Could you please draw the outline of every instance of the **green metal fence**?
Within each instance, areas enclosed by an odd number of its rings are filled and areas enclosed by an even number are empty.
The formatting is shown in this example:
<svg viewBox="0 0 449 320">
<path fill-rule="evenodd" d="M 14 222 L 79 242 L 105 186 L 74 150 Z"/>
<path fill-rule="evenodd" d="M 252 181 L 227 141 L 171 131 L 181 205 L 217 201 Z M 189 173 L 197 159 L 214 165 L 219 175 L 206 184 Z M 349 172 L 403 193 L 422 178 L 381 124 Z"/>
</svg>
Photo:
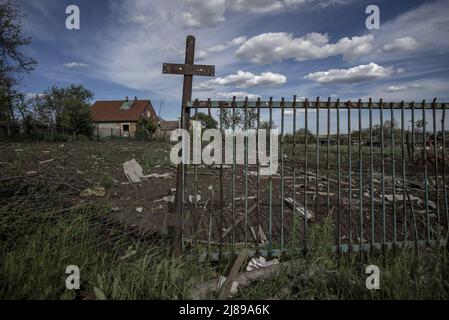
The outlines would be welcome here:
<svg viewBox="0 0 449 320">
<path fill-rule="evenodd" d="M 247 126 L 257 130 L 262 128 L 279 130 L 279 168 L 276 174 L 261 177 L 259 156 L 255 165 L 248 164 L 249 139 L 244 140 L 244 164 L 236 164 L 236 149 L 233 145 L 233 163 L 210 166 L 202 164 L 183 166 L 182 211 L 182 245 L 203 245 L 210 259 L 222 259 L 225 254 L 232 254 L 243 247 L 252 249 L 252 254 L 275 256 L 285 253 L 308 251 L 308 232 L 313 225 L 323 223 L 331 217 L 335 237 L 335 249 L 338 254 L 402 248 L 406 246 L 420 247 L 446 243 L 449 221 L 446 170 L 448 163 L 445 115 L 446 104 L 433 101 L 416 103 L 373 101 L 322 101 L 318 99 L 297 101 L 296 96 L 291 100 L 245 101 L 192 101 L 183 107 L 190 110 L 191 120 L 198 120 L 200 112 L 216 120 L 216 125 L 225 138 L 228 129 L 234 129 L 252 117 L 252 123 Z M 237 123 L 235 114 L 243 111 L 243 122 Z"/>
</svg>

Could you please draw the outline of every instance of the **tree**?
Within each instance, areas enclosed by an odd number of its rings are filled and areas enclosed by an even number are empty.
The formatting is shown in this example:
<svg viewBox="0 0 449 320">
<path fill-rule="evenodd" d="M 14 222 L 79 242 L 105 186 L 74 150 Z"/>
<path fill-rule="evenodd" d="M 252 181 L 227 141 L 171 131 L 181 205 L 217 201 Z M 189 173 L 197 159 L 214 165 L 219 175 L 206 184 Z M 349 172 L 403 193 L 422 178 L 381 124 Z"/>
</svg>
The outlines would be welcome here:
<svg viewBox="0 0 449 320">
<path fill-rule="evenodd" d="M 55 129 L 55 131 L 69 133 L 77 135 L 82 135 L 91 136 L 93 133 L 92 121 L 90 118 L 90 101 L 93 97 L 93 93 L 87 89 L 80 85 L 72 85 L 66 88 L 61 88 L 54 86 L 47 90 L 42 94 L 34 97 L 31 102 L 33 111 L 36 119 L 42 123 L 46 124 Z"/>
<path fill-rule="evenodd" d="M 136 138 L 141 140 L 145 140 L 153 136 L 157 129 L 157 126 L 153 120 L 147 118 L 141 117 L 138 120 L 136 130 Z"/>
<path fill-rule="evenodd" d="M 266 129 L 264 130 L 276 129 L 277 127 L 275 123 L 273 122 L 275 121 L 271 121 L 271 124 L 270 121 L 262 121 L 259 125 L 259 129 Z"/>
<path fill-rule="evenodd" d="M 196 120 L 196 117 L 200 123 L 201 121 L 202 128 L 207 129 L 212 129 L 217 127 L 218 125 L 217 121 L 210 116 L 204 113 L 200 112 L 199 113 L 191 118 L 191 120 Z"/>
<path fill-rule="evenodd" d="M 20 83 L 20 75 L 24 73 L 28 73 L 33 70 L 36 63 L 33 59 L 26 57 L 21 51 L 22 47 L 30 44 L 31 38 L 24 34 L 22 28 L 22 18 L 24 17 L 20 12 L 20 6 L 13 1 L 9 0 L 0 0 L 0 114 L 14 123 L 16 122 L 16 107 L 14 101 L 18 92 L 13 88 Z"/>
<path fill-rule="evenodd" d="M 237 128 L 244 130 L 251 129 L 255 128 L 255 126 L 257 119 L 257 112 L 255 108 L 248 108 L 246 112 L 245 109 L 235 109 L 235 113 L 230 109 L 222 108 L 224 109 L 220 109 L 219 115 L 221 119 L 223 125 L 223 129 L 232 129 L 234 125 L 236 129 Z"/>
</svg>

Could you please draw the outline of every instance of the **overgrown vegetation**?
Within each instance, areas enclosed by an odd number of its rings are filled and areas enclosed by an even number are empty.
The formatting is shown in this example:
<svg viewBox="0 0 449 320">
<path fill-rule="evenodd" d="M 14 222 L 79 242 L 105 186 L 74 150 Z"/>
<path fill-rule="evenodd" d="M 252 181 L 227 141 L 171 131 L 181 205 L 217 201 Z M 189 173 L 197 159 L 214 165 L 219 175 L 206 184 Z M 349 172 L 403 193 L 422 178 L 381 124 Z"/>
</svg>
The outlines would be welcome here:
<svg viewBox="0 0 449 320">
<path fill-rule="evenodd" d="M 396 255 L 389 251 L 385 259 L 380 252 L 361 258 L 360 254 L 353 253 L 352 256 L 345 255 L 339 260 L 331 249 L 333 242 L 333 234 L 332 221 L 329 217 L 323 225 L 312 225 L 308 239 L 309 250 L 305 256 L 299 256 L 274 277 L 257 283 L 239 292 L 238 298 L 253 299 L 264 299 L 268 298 L 281 299 L 449 299 L 449 255 L 446 248 L 423 249 L 417 253 L 412 249 L 398 251 Z M 365 281 L 368 276 L 365 272 L 368 265 L 380 266 L 380 290 L 367 290 Z"/>
<path fill-rule="evenodd" d="M 111 241 L 112 235 L 99 231 L 92 220 L 93 216 L 110 214 L 108 209 L 87 206 L 70 212 L 51 211 L 44 213 L 40 210 L 32 211 L 0 209 L 0 216 L 0 299 L 98 299 L 106 297 L 108 299 L 176 299 L 187 298 L 191 287 L 209 274 L 210 269 L 207 265 L 190 262 L 196 256 L 173 258 L 170 253 L 167 239 L 160 239 L 144 246 L 138 241 L 130 241 L 126 239 L 119 241 Z M 81 290 L 77 291 L 67 290 L 65 285 L 66 277 L 65 270 L 68 265 L 75 265 L 80 268 Z"/>
</svg>

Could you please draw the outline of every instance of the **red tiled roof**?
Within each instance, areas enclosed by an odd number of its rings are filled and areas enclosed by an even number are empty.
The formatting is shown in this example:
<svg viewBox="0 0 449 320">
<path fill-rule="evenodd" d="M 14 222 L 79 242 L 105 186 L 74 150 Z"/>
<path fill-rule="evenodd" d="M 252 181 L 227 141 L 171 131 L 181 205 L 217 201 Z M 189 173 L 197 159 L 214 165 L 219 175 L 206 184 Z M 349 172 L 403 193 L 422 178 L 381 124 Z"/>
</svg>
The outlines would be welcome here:
<svg viewBox="0 0 449 320">
<path fill-rule="evenodd" d="M 91 107 L 91 116 L 94 122 L 110 122 L 129 121 L 133 122 L 138 120 L 140 116 L 144 115 L 148 110 L 150 113 L 152 118 L 156 119 L 157 117 L 150 100 L 136 100 L 138 101 L 130 100 L 129 102 L 131 106 L 129 109 L 125 110 L 120 109 L 125 102 L 125 100 L 118 100 L 116 101 L 96 101 Z"/>
</svg>

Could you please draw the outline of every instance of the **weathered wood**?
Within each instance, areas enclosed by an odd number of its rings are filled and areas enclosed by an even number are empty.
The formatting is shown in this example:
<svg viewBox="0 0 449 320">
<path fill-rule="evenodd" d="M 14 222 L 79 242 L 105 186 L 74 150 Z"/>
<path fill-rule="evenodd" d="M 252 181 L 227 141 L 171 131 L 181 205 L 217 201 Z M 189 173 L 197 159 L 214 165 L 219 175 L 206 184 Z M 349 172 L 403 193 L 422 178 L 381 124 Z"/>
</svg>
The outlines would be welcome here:
<svg viewBox="0 0 449 320">
<path fill-rule="evenodd" d="M 245 219 L 245 213 L 243 213 L 238 219 L 234 221 L 233 225 L 226 229 L 225 230 L 223 233 L 223 238 L 224 238 L 238 225 Z M 257 207 L 257 203 L 248 209 L 248 214 L 254 211 Z"/>
<path fill-rule="evenodd" d="M 203 76 L 215 76 L 215 66 L 211 65 L 199 65 L 185 64 L 181 64 L 163 63 L 163 74 L 171 74 Z"/>
<path fill-rule="evenodd" d="M 238 275 L 241 267 L 245 261 L 247 257 L 248 253 L 248 249 L 243 249 L 240 253 L 233 265 L 230 272 L 223 285 L 221 289 L 220 293 L 218 297 L 219 300 L 223 300 L 228 298 L 230 294 L 233 282 L 234 282 Z"/>
</svg>

